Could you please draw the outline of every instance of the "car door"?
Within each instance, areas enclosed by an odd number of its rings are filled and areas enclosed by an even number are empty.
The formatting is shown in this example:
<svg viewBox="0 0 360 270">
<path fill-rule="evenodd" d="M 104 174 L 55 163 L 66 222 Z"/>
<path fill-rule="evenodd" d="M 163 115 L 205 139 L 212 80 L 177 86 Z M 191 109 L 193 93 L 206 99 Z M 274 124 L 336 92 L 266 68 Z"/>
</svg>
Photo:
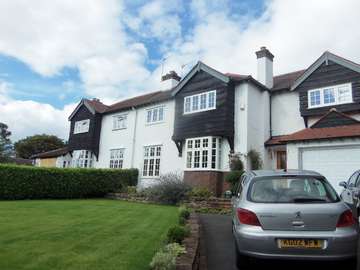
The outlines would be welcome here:
<svg viewBox="0 0 360 270">
<path fill-rule="evenodd" d="M 341 197 L 347 205 L 348 204 L 353 210 L 354 208 L 354 194 L 355 190 L 354 189 L 356 185 L 357 181 L 359 177 L 359 171 L 357 171 L 350 177 L 347 183 L 347 185 L 346 187 L 341 194 Z"/>
<path fill-rule="evenodd" d="M 233 218 L 236 218 L 236 208 L 237 208 L 240 201 L 241 195 L 241 194 L 243 187 L 245 181 L 247 177 L 247 175 L 245 172 L 241 177 L 237 187 L 236 190 L 235 194 L 232 199 L 232 214 Z"/>
</svg>

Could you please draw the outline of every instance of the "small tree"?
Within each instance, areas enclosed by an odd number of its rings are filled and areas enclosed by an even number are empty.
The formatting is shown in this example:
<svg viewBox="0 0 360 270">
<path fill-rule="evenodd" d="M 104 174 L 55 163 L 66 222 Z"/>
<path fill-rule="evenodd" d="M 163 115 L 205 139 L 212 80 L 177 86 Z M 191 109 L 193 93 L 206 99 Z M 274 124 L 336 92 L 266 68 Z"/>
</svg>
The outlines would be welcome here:
<svg viewBox="0 0 360 270">
<path fill-rule="evenodd" d="M 15 143 L 15 150 L 18 157 L 25 158 L 29 158 L 33 155 L 57 149 L 65 146 L 65 145 L 62 139 L 58 138 L 57 136 L 51 135 L 41 134 L 43 135 L 36 135 L 27 137 Z"/>
<path fill-rule="evenodd" d="M 250 161 L 250 165 L 252 170 L 257 170 L 261 169 L 263 164 L 262 161 L 261 157 L 259 152 L 253 149 L 248 152 L 248 157 Z"/>
<path fill-rule="evenodd" d="M 233 155 L 231 156 L 230 157 L 230 166 L 231 172 L 230 172 L 225 176 L 225 180 L 229 183 L 230 183 L 232 193 L 233 192 L 235 192 L 235 190 L 239 182 L 241 177 L 244 172 L 244 166 L 242 161 L 238 155 Z"/>
<path fill-rule="evenodd" d="M 8 126 L 5 124 L 0 122 L 0 163 L 10 162 L 9 161 L 12 151 L 12 146 L 11 141 L 9 137 L 11 136 L 11 132 L 8 130 Z"/>
</svg>

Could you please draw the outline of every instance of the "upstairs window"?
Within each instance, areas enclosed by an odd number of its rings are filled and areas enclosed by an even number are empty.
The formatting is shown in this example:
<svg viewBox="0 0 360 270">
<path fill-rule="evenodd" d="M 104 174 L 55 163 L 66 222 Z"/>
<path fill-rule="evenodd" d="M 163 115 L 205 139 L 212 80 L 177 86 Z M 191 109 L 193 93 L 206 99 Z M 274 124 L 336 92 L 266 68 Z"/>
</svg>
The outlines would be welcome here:
<svg viewBox="0 0 360 270">
<path fill-rule="evenodd" d="M 164 106 L 160 106 L 162 107 L 158 107 L 147 110 L 147 114 L 146 121 L 147 124 L 160 123 L 164 121 Z"/>
<path fill-rule="evenodd" d="M 77 121 L 75 122 L 74 129 L 74 134 L 85 133 L 89 131 L 90 119 L 86 119 L 88 120 Z"/>
<path fill-rule="evenodd" d="M 192 138 L 186 140 L 186 169 L 191 170 L 219 170 L 221 167 L 221 138 L 215 137 L 203 137 L 201 138 Z"/>
<path fill-rule="evenodd" d="M 345 84 L 327 87 L 311 90 L 308 93 L 308 107 L 313 108 L 333 105 L 337 105 L 349 103 L 353 102 L 352 96 L 352 92 L 351 83 L 347 83 L 349 84 Z"/>
<path fill-rule="evenodd" d="M 194 113 L 204 111 L 216 109 L 216 90 L 212 90 L 214 91 L 211 91 L 195 95 L 185 97 L 184 100 L 184 114 Z"/>
<path fill-rule="evenodd" d="M 144 147 L 144 155 L 143 172 L 143 176 L 148 177 L 158 177 L 160 174 L 160 164 L 161 152 L 162 148 L 160 144 L 155 146 L 148 146 Z"/>
<path fill-rule="evenodd" d="M 121 149 L 114 149 L 110 150 L 110 162 L 109 167 L 115 169 L 117 168 L 122 169 L 123 167 L 124 150 L 123 148 Z"/>
<path fill-rule="evenodd" d="M 127 127 L 127 116 L 125 115 L 115 115 L 117 116 L 113 116 L 113 130 L 126 129 Z"/>
</svg>

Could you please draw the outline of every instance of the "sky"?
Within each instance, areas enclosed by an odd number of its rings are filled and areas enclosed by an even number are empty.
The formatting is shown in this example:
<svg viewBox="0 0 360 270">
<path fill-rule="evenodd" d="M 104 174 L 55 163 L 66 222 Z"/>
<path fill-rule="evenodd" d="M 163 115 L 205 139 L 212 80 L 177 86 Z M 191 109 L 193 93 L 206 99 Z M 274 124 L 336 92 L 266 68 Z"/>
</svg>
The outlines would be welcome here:
<svg viewBox="0 0 360 270">
<path fill-rule="evenodd" d="M 149 1 L 135 0 L 0 0 L 0 121 L 8 125 L 14 142 L 24 137 L 43 133 L 56 135 L 66 140 L 69 132 L 68 117 L 81 98 L 98 98 L 107 105 L 119 100 L 159 89 L 161 74 L 174 69 L 182 77 L 199 60 L 223 72 L 230 72 L 256 76 L 256 50 L 265 45 L 274 55 L 274 74 L 280 74 L 306 68 L 327 50 L 356 62 L 360 62 L 360 41 L 359 18 L 360 0 L 215 0 L 153 0 Z"/>
</svg>

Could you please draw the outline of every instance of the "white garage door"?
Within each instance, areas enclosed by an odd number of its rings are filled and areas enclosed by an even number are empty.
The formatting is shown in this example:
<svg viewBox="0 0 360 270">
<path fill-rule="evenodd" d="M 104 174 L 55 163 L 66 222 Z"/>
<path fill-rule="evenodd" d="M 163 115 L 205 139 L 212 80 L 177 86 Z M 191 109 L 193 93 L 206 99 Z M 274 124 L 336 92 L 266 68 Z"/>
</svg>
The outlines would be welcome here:
<svg viewBox="0 0 360 270">
<path fill-rule="evenodd" d="M 316 148 L 302 149 L 301 156 L 302 168 L 308 170 L 313 170 L 318 172 L 325 176 L 328 180 L 339 193 L 342 189 L 338 184 L 342 181 L 346 181 L 351 176 L 353 172 L 360 169 L 360 146 L 348 146 L 346 147 L 336 147 Z"/>
</svg>

